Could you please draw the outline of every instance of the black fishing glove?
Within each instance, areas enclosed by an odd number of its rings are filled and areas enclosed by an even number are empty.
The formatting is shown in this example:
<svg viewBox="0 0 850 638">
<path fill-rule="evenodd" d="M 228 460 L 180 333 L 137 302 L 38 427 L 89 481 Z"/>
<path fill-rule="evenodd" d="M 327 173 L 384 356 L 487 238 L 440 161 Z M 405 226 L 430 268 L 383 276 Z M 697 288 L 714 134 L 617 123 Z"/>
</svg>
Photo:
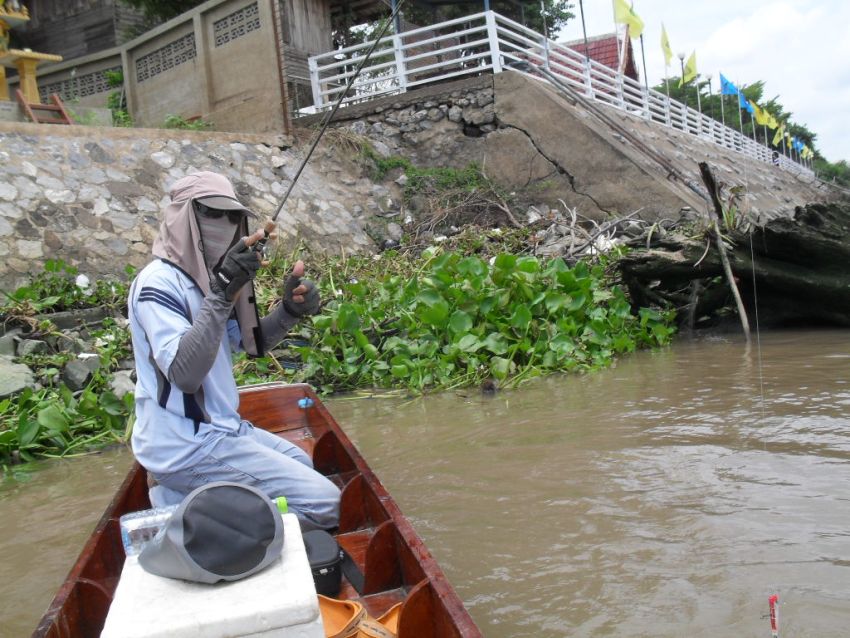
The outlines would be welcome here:
<svg viewBox="0 0 850 638">
<path fill-rule="evenodd" d="M 286 312 L 292 316 L 299 318 L 308 315 L 314 315 L 318 313 L 320 308 L 320 302 L 319 291 L 313 282 L 307 279 L 303 279 L 295 275 L 290 275 L 285 281 L 283 293 L 283 306 Z M 303 294 L 304 300 L 301 302 L 296 302 L 293 298 L 293 292 L 299 285 L 303 285 L 307 289 Z"/>
<path fill-rule="evenodd" d="M 242 238 L 227 251 L 219 262 L 213 269 L 213 276 L 210 281 L 213 289 L 223 292 L 228 301 L 233 301 L 239 291 L 247 282 L 253 280 L 261 264 L 257 252 L 245 244 L 245 238 Z"/>
</svg>

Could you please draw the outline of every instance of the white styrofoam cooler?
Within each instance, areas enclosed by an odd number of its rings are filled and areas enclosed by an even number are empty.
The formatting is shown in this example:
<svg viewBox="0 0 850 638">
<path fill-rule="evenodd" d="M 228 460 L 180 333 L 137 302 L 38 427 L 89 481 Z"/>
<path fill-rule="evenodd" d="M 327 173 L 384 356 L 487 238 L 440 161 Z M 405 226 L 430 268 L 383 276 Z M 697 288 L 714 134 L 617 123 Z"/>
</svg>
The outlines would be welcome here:
<svg viewBox="0 0 850 638">
<path fill-rule="evenodd" d="M 259 637 L 302 638 L 325 638 L 313 580 L 298 521 L 294 514 L 284 514 L 284 545 L 281 558 L 258 573 L 239 581 L 206 585 L 156 576 L 145 571 L 134 557 L 126 559 L 101 638 L 178 638 L 201 636 L 208 638 Z"/>
</svg>

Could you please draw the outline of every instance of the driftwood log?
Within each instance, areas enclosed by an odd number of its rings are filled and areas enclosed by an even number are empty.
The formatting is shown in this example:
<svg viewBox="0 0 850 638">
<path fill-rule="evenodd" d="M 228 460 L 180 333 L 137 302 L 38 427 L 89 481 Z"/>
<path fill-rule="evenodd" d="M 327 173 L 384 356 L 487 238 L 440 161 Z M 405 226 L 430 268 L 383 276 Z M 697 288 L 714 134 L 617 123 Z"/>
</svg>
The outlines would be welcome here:
<svg viewBox="0 0 850 638">
<path fill-rule="evenodd" d="M 814 204 L 796 208 L 793 218 L 775 219 L 746 231 L 732 231 L 724 234 L 730 266 L 747 312 L 751 318 L 757 317 L 761 326 L 824 325 L 850 326 L 850 203 Z M 732 292 L 725 278 L 720 257 L 711 232 L 694 239 L 668 232 L 665 236 L 649 238 L 649 249 L 644 239 L 634 240 L 632 252 L 619 261 L 619 269 L 636 305 L 662 305 L 676 308 L 683 323 L 700 326 L 715 324 L 722 315 L 735 313 Z"/>
</svg>

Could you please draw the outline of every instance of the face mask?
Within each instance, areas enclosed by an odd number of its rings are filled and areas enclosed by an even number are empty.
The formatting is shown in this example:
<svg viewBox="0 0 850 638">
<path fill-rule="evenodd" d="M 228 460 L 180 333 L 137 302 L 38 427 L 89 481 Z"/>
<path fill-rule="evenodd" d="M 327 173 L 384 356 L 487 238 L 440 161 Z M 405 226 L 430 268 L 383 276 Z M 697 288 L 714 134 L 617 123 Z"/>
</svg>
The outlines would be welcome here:
<svg viewBox="0 0 850 638">
<path fill-rule="evenodd" d="M 214 218 L 199 214 L 196 217 L 201 236 L 201 244 L 200 248 L 203 252 L 205 264 L 209 270 L 216 266 L 228 249 L 237 241 L 239 228 L 238 224 L 234 224 L 226 215 Z"/>
</svg>

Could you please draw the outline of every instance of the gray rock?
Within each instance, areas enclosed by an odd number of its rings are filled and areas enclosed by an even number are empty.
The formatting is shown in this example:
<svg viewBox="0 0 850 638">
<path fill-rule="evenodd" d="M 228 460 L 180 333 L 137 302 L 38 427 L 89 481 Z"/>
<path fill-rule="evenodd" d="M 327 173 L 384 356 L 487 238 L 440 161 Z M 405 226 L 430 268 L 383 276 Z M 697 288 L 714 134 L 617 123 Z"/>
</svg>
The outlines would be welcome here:
<svg viewBox="0 0 850 638">
<path fill-rule="evenodd" d="M 20 357 L 47 352 L 48 348 L 47 343 L 40 340 L 26 339 L 20 341 L 17 348 L 17 353 Z"/>
<path fill-rule="evenodd" d="M 79 360 L 72 360 L 67 363 L 62 374 L 62 378 L 66 385 L 73 391 L 77 391 L 83 389 L 91 379 L 93 375 L 93 371 L 89 367 L 85 361 Z"/>
<path fill-rule="evenodd" d="M 457 106 L 452 106 L 448 112 L 448 118 L 450 121 L 458 123 L 463 119 L 463 110 Z"/>
<path fill-rule="evenodd" d="M 0 356 L 14 357 L 16 351 L 16 345 L 23 331 L 19 328 L 13 328 L 0 337 Z"/>
<path fill-rule="evenodd" d="M 398 224 L 394 222 L 390 222 L 387 226 L 387 234 L 392 240 L 400 241 L 403 236 L 403 231 L 402 227 Z"/>
<path fill-rule="evenodd" d="M 14 363 L 11 358 L 0 356 L 0 399 L 8 397 L 21 391 L 35 383 L 35 379 L 31 370 L 26 365 Z"/>
<path fill-rule="evenodd" d="M 476 126 L 493 122 L 495 118 L 495 112 L 492 105 L 488 105 L 483 108 L 472 108 L 464 109 L 463 114 L 463 119 L 468 123 Z"/>
<path fill-rule="evenodd" d="M 127 394 L 135 391 L 135 383 L 132 378 L 134 373 L 132 370 L 120 370 L 115 372 L 109 384 L 110 388 L 116 396 L 120 399 L 124 397 Z"/>
<path fill-rule="evenodd" d="M 55 313 L 38 315 L 36 319 L 41 320 L 49 319 L 59 330 L 66 330 L 74 328 L 82 324 L 85 324 L 102 321 L 108 314 L 108 309 L 101 307 L 66 311 Z"/>
</svg>

